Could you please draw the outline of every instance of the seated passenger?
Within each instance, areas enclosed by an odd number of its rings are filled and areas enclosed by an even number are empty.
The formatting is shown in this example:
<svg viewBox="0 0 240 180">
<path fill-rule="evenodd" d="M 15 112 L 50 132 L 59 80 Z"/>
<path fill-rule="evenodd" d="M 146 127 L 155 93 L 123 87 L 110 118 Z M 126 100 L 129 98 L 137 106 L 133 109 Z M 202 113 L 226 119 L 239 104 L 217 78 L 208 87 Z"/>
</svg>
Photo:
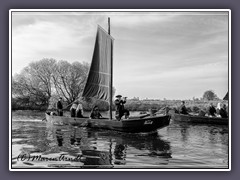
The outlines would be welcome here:
<svg viewBox="0 0 240 180">
<path fill-rule="evenodd" d="M 165 111 L 165 115 L 168 115 L 170 110 L 169 106 L 167 105 L 166 104 Z"/>
<path fill-rule="evenodd" d="M 185 101 L 182 101 L 182 103 L 180 107 L 179 108 L 179 113 L 182 114 L 188 114 L 188 112 L 186 111 L 188 111 L 185 105 Z"/>
<path fill-rule="evenodd" d="M 207 114 L 210 116 L 211 116 L 215 117 L 217 112 L 214 106 L 213 107 L 213 103 L 210 103 L 210 105 L 207 110 Z"/>
<path fill-rule="evenodd" d="M 94 107 L 91 112 L 90 117 L 90 119 L 100 119 L 102 116 L 99 111 L 98 106 L 94 106 Z"/>
<path fill-rule="evenodd" d="M 125 119 L 129 119 L 130 113 L 129 111 L 125 109 L 124 112 Z"/>
<path fill-rule="evenodd" d="M 71 117 L 76 117 L 76 111 L 78 104 L 76 100 L 72 105 L 70 109 Z"/>
<path fill-rule="evenodd" d="M 81 118 L 83 118 L 83 107 L 81 103 L 80 101 L 76 109 L 76 117 Z"/>
<path fill-rule="evenodd" d="M 228 118 L 228 115 L 226 109 L 226 105 L 225 104 L 221 107 L 220 108 L 219 113 L 222 118 Z"/>
<path fill-rule="evenodd" d="M 207 113 L 203 110 L 200 110 L 198 116 L 205 116 L 206 114 Z"/>
<path fill-rule="evenodd" d="M 217 104 L 216 111 L 216 116 L 220 117 L 220 109 L 222 108 L 222 104 L 220 102 Z"/>
<path fill-rule="evenodd" d="M 50 112 L 50 115 L 52 116 L 56 116 L 58 115 L 54 112 Z"/>
</svg>

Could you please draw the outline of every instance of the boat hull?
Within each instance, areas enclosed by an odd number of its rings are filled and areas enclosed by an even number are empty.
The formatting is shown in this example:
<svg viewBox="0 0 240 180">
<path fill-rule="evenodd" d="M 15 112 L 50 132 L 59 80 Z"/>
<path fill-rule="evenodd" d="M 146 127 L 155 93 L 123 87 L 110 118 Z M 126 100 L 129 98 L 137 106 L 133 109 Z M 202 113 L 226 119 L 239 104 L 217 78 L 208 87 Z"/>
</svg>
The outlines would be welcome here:
<svg viewBox="0 0 240 180">
<path fill-rule="evenodd" d="M 172 114 L 172 120 L 182 122 L 196 123 L 201 124 L 213 124 L 228 125 L 229 121 L 229 119 L 227 118 L 211 117 L 204 116 L 206 117 L 201 116 L 187 115 L 182 114 L 178 114 L 174 113 L 176 114 Z"/>
<path fill-rule="evenodd" d="M 158 129 L 168 126 L 171 118 L 169 115 L 163 116 L 155 116 L 151 117 L 135 118 L 118 121 L 117 120 L 101 119 L 78 118 L 74 118 L 61 116 L 52 116 L 46 113 L 46 119 L 48 124 L 53 125 L 67 125 L 82 126 L 92 128 L 96 128 L 112 130 L 124 132 L 136 133 L 143 132 L 150 132 L 155 131 Z"/>
</svg>

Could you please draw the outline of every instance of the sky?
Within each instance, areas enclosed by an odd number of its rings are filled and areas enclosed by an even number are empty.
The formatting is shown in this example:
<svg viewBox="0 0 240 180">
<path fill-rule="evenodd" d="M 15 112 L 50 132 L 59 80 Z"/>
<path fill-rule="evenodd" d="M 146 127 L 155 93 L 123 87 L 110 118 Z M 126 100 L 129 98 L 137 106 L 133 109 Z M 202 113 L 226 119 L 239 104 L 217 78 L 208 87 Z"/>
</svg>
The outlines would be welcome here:
<svg viewBox="0 0 240 180">
<path fill-rule="evenodd" d="M 228 90 L 228 65 L 229 61 L 228 42 L 228 12 L 178 12 L 174 11 L 170 12 L 60 12 L 43 12 L 12 12 L 12 76 L 19 72 L 31 62 L 40 60 L 44 58 L 53 58 L 57 60 L 65 60 L 71 63 L 75 61 L 91 63 L 97 28 L 97 24 L 107 30 L 107 18 L 110 17 L 111 21 L 111 34 L 114 38 L 113 61 L 113 85 L 116 89 L 116 93 L 130 98 L 137 97 L 141 99 L 184 99 L 201 98 L 206 90 L 213 90 L 219 98 L 223 98 Z"/>
</svg>

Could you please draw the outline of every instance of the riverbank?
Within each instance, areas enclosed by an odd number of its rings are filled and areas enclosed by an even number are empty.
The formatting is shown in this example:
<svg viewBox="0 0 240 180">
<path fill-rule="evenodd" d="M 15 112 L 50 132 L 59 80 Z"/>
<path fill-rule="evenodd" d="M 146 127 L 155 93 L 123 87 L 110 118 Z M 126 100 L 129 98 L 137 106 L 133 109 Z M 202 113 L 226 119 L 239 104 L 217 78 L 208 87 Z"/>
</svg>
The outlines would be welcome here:
<svg viewBox="0 0 240 180">
<path fill-rule="evenodd" d="M 13 111 L 12 112 L 12 119 L 18 120 L 16 119 L 19 117 L 23 118 L 21 119 L 30 120 L 41 120 L 45 118 L 45 111 L 33 110 L 15 110 Z M 139 111 L 131 111 L 130 114 L 131 116 L 135 116 L 140 115 L 141 112 Z M 109 117 L 109 112 L 107 111 L 102 111 L 100 112 L 103 117 Z M 84 111 L 84 115 L 85 117 L 89 117 L 90 113 L 90 111 Z M 70 112 L 68 111 L 64 111 L 64 116 L 69 116 L 70 118 Z M 115 111 L 113 111 L 113 117 L 115 117 Z"/>
</svg>

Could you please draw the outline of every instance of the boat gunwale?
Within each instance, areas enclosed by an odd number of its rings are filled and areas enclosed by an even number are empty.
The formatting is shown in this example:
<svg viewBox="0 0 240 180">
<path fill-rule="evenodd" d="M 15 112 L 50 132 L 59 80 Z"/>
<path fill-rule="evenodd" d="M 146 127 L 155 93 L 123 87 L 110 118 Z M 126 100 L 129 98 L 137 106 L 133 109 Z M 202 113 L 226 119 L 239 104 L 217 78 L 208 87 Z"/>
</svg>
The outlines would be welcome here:
<svg viewBox="0 0 240 180">
<path fill-rule="evenodd" d="M 135 119 L 135 117 L 132 119 L 123 119 L 119 120 L 115 119 L 104 118 L 98 119 L 91 119 L 86 117 L 82 118 L 76 117 L 60 116 L 52 116 L 46 113 L 45 112 L 46 116 L 48 116 L 52 118 L 66 118 L 76 120 L 90 120 L 103 121 L 101 120 L 107 121 L 122 122 L 138 121 L 141 120 L 156 120 L 160 118 L 164 118 L 168 117 L 170 120 L 171 116 L 169 115 L 153 116 L 151 116 L 140 118 L 141 117 L 140 115 L 138 119 L 137 116 Z"/>
<path fill-rule="evenodd" d="M 222 121 L 229 120 L 229 118 L 215 117 L 204 116 L 200 116 L 188 114 L 189 115 L 183 114 L 181 114 L 175 113 L 174 116 L 180 116 L 192 118 L 206 119 L 215 120 L 221 120 Z"/>
</svg>

